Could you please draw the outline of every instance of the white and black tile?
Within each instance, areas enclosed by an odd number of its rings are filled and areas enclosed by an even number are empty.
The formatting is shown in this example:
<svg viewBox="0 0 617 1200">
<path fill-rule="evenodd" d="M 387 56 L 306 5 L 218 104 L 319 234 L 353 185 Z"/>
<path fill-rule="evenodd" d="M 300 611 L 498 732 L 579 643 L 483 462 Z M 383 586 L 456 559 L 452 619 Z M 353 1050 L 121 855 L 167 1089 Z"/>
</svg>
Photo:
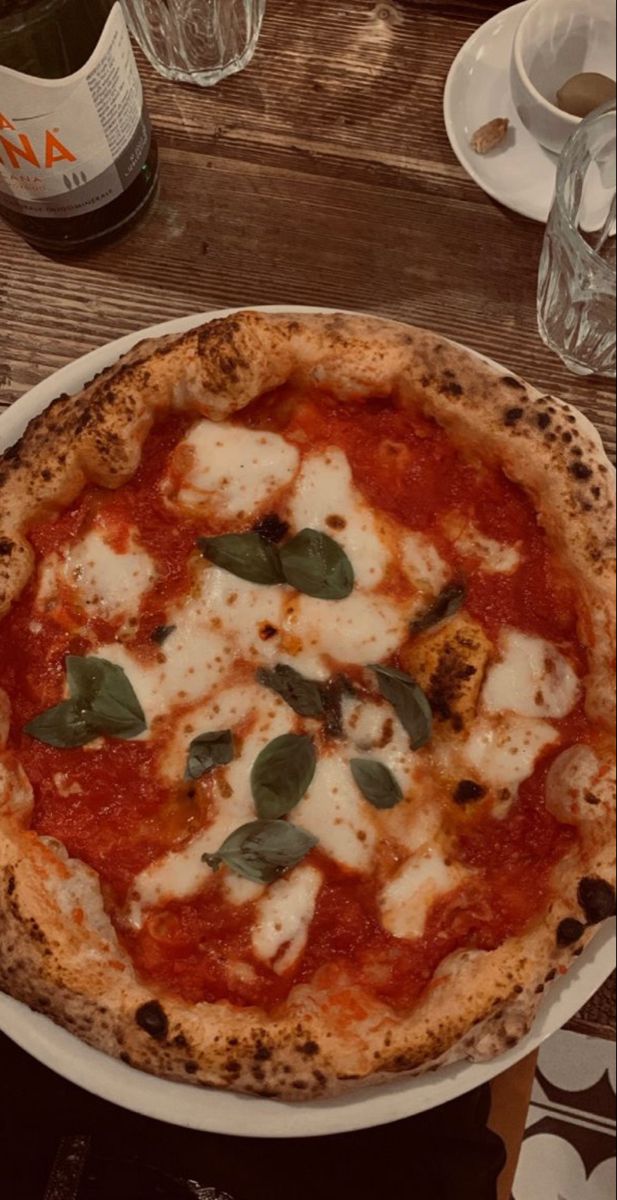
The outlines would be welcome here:
<svg viewBox="0 0 617 1200">
<path fill-rule="evenodd" d="M 615 1045 L 611 1041 L 563 1031 L 549 1040 L 541 1050 L 521 1156 L 513 1191 L 513 1200 L 614 1200 L 617 1184 L 615 1138 L 615 1098 L 616 1080 Z"/>
</svg>

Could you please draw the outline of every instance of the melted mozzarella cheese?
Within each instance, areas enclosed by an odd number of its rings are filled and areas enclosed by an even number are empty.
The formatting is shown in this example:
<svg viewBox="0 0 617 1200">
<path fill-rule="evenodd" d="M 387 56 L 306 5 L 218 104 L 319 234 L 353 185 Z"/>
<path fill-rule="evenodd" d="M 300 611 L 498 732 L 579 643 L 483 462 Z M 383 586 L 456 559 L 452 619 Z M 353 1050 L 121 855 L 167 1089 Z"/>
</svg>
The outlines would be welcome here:
<svg viewBox="0 0 617 1200">
<path fill-rule="evenodd" d="M 521 555 L 517 546 L 501 543 L 484 534 L 464 516 L 457 514 L 452 514 L 443 520 L 444 531 L 461 555 L 476 560 L 485 573 L 494 574 L 512 574 L 521 564 Z"/>
<path fill-rule="evenodd" d="M 363 872 L 370 869 L 377 838 L 375 818 L 369 805 L 363 802 L 358 792 L 345 757 L 330 755 L 319 758 L 313 783 L 306 795 L 292 814 L 292 821 L 319 838 L 321 849 L 343 867 L 353 871 Z"/>
<path fill-rule="evenodd" d="M 385 929 L 396 937 L 410 940 L 422 937 L 430 910 L 434 903 L 463 882 L 467 874 L 464 868 L 457 865 L 448 865 L 437 846 L 427 846 L 412 856 L 382 890 L 380 898 L 381 921 Z"/>
<path fill-rule="evenodd" d="M 324 453 L 308 457 L 304 462 L 290 503 L 289 514 L 295 529 L 312 528 L 327 533 L 343 547 L 353 565 L 357 586 L 371 589 L 382 580 L 389 559 L 387 530 L 385 521 L 380 521 L 355 488 L 349 463 L 342 450 L 331 448 Z"/>
<path fill-rule="evenodd" d="M 515 790 L 523 781 L 532 775 L 538 758 L 546 748 L 558 741 L 559 735 L 553 726 L 542 720 L 509 714 L 497 719 L 480 719 L 474 726 L 462 752 L 465 763 L 473 775 L 489 787 Z"/>
<path fill-rule="evenodd" d="M 267 625 L 270 631 L 280 627 L 283 601 L 283 589 L 262 587 L 244 581 L 214 567 L 206 567 L 202 573 L 199 593 L 168 615 L 169 624 L 175 627 L 156 658 L 144 659 L 123 645 L 115 643 L 100 648 L 96 654 L 122 667 L 132 684 L 145 712 L 148 726 L 175 707 L 203 700 L 223 684 L 239 658 L 255 665 L 274 661 L 277 656 L 278 636 L 263 640 L 261 633 Z"/>
<path fill-rule="evenodd" d="M 305 865 L 297 868 L 286 877 L 272 885 L 258 905 L 256 920 L 252 933 L 252 944 L 255 954 L 264 961 L 274 961 L 274 968 L 280 975 L 293 965 L 305 947 L 318 896 L 323 880 L 321 872 L 311 865 Z M 279 957 L 281 951 L 285 952 Z"/>
<path fill-rule="evenodd" d="M 42 608 L 54 602 L 59 586 L 68 585 L 74 590 L 78 602 L 86 609 L 96 610 L 96 615 L 110 620 L 131 618 L 138 614 L 143 599 L 156 580 L 156 570 L 150 555 L 139 545 L 133 533 L 128 537 L 126 549 L 122 552 L 105 540 L 104 532 L 92 530 L 81 541 L 70 547 L 64 558 L 56 554 L 50 556 L 42 565 L 37 604 Z"/>
<path fill-rule="evenodd" d="M 421 591 L 437 594 L 442 590 L 450 577 L 451 571 L 429 539 L 423 534 L 414 532 L 406 534 L 401 544 L 402 554 L 401 564 L 405 572 L 417 588 Z"/>
<path fill-rule="evenodd" d="M 274 697 L 272 702 L 257 709 L 253 728 L 244 741 L 239 755 L 231 764 L 218 770 L 213 797 L 213 815 L 209 824 L 184 849 L 170 852 L 152 864 L 136 877 L 131 897 L 130 920 L 138 927 L 143 921 L 143 909 L 170 899 L 179 899 L 191 895 L 202 887 L 211 873 L 210 869 L 202 860 L 204 853 L 216 853 L 230 834 L 242 826 L 256 819 L 250 781 L 250 774 L 255 759 L 268 742 L 282 734 L 292 732 L 295 725 L 295 715 L 283 702 Z"/>
<path fill-rule="evenodd" d="M 176 498 L 181 506 L 203 514 L 211 510 L 217 518 L 226 517 L 231 519 L 246 518 L 274 502 L 281 490 L 291 482 L 298 469 L 299 457 L 298 449 L 278 434 L 249 429 L 225 423 L 219 424 L 204 420 L 198 423 L 179 445 L 174 460 L 182 466 L 188 464 L 182 472 L 182 482 Z M 164 490 L 169 497 L 171 489 L 169 482 Z"/>
<path fill-rule="evenodd" d="M 115 643 L 100 647 L 97 651 L 97 656 L 112 662 L 123 669 L 131 683 L 144 711 L 149 729 L 157 719 L 165 718 L 171 709 L 197 701 L 208 695 L 215 687 L 223 684 L 229 669 L 228 651 L 224 637 L 208 629 L 192 628 L 189 623 L 168 638 L 162 653 L 153 660 L 145 660 L 123 645 Z"/>
<path fill-rule="evenodd" d="M 278 631 L 281 625 L 286 590 L 278 586 L 262 586 L 245 581 L 217 567 L 209 567 L 202 572 L 199 596 L 188 606 L 188 615 L 193 626 L 210 628 L 223 634 L 228 641 L 228 652 L 229 656 L 264 662 L 272 661 L 278 656 L 278 634 L 264 638 L 262 634 L 265 629 Z"/>
<path fill-rule="evenodd" d="M 383 596 L 367 594 L 357 590 L 346 599 L 334 602 L 303 596 L 290 598 L 286 603 L 281 644 L 284 654 L 283 661 L 289 663 L 303 673 L 324 680 L 331 674 L 330 661 L 365 665 L 388 658 L 398 649 L 407 636 L 409 611 L 396 605 Z"/>
<path fill-rule="evenodd" d="M 578 745 L 569 748 L 557 757 L 548 774 L 546 785 L 546 807 L 561 822 L 574 825 L 589 821 L 604 821 L 608 819 L 614 806 L 615 778 L 614 771 L 607 771 L 591 748 L 583 745 Z"/>
<path fill-rule="evenodd" d="M 173 730 L 167 744 L 163 747 L 158 764 L 158 773 L 171 782 L 182 779 L 185 772 L 189 747 L 194 738 L 211 731 L 237 730 L 242 726 L 267 714 L 272 715 L 283 707 L 284 702 L 278 697 L 270 693 L 266 694 L 256 683 L 252 682 L 218 691 L 203 704 L 189 711 L 173 724 Z"/>
<path fill-rule="evenodd" d="M 342 705 L 343 731 L 351 744 L 349 756 L 367 757 L 383 763 L 392 773 L 405 795 L 410 789 L 422 768 L 416 755 L 411 752 L 409 738 L 390 705 L 384 702 L 374 701 L 363 702 L 350 697 L 344 697 Z"/>
<path fill-rule="evenodd" d="M 502 633 L 500 641 L 501 660 L 488 671 L 483 691 L 482 698 L 485 709 L 490 712 L 512 711 L 527 717 L 563 718 L 572 710 L 579 696 L 580 686 L 578 678 L 569 660 L 563 656 L 555 646 L 541 638 L 529 636 L 513 629 Z"/>
</svg>

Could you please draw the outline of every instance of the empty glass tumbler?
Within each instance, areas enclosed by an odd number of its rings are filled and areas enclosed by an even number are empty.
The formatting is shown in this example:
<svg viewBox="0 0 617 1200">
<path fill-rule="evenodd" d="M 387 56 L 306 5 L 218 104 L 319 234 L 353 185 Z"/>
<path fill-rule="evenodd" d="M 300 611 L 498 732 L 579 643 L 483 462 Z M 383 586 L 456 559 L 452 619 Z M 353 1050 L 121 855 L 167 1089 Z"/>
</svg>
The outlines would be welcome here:
<svg viewBox="0 0 617 1200">
<path fill-rule="evenodd" d="M 168 79 L 210 87 L 228 76 L 243 69 L 251 60 L 258 41 L 267 0 L 123 0 L 131 30 L 155 69 Z"/>
<path fill-rule="evenodd" d="M 583 121 L 566 145 L 559 161 L 555 197 L 546 232 L 539 273 L 538 312 L 539 329 L 544 342 L 560 356 L 567 367 L 576 373 L 614 376 L 616 369 L 616 266 L 615 243 L 616 135 L 615 103 L 611 102 L 598 109 Z"/>
</svg>

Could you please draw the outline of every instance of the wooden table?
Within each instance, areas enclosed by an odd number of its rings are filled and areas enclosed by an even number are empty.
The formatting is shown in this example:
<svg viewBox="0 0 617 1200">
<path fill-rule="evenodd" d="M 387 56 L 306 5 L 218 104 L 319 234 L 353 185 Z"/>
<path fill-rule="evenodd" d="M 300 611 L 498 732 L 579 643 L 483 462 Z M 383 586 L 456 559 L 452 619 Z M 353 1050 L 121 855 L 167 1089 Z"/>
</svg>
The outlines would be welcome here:
<svg viewBox="0 0 617 1200">
<path fill-rule="evenodd" d="M 141 225 L 121 242 L 64 264 L 44 258 L 0 222 L 0 409 L 68 361 L 116 337 L 158 321 L 209 308 L 260 303 L 300 303 L 366 310 L 431 327 L 505 363 L 543 390 L 556 393 L 580 406 L 598 424 L 610 452 L 615 450 L 615 396 L 610 384 L 573 377 L 542 344 L 536 327 L 535 296 L 542 227 L 498 206 L 465 175 L 450 149 L 442 120 L 442 96 L 447 71 L 458 49 L 478 25 L 503 5 L 481 0 L 440 3 L 435 0 L 270 0 L 257 56 L 249 70 L 209 91 L 169 84 L 139 58 L 162 157 L 160 198 Z M 611 1029 L 610 1003 L 606 993 L 586 1017 L 595 1026 Z"/>
</svg>

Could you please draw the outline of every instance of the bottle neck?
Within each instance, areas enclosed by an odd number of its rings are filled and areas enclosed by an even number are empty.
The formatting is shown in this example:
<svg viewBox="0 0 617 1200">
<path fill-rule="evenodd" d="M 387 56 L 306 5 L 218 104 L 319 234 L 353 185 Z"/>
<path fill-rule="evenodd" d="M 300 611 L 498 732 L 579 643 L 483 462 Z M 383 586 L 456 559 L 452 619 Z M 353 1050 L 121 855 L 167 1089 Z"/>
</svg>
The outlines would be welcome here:
<svg viewBox="0 0 617 1200">
<path fill-rule="evenodd" d="M 0 67 L 7 66 L 24 74 L 49 78 L 62 78 L 80 69 L 89 58 L 96 46 L 108 16 L 116 0 L 15 0 L 0 0 Z"/>
</svg>

